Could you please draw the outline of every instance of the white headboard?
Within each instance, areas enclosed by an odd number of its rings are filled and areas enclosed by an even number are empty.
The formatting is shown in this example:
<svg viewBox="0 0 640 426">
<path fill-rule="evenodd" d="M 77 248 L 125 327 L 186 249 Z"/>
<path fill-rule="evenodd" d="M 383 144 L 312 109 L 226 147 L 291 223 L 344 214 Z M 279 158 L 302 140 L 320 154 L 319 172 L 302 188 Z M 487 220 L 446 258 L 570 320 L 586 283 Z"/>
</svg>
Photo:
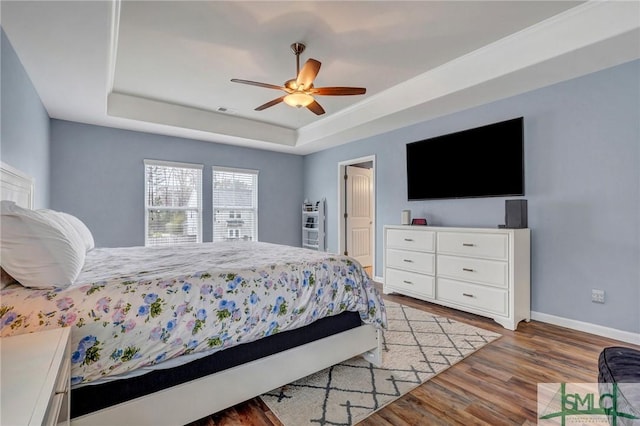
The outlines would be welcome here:
<svg viewBox="0 0 640 426">
<path fill-rule="evenodd" d="M 3 162 L 0 162 L 0 199 L 13 201 L 18 205 L 24 208 L 33 209 L 34 179 L 17 169 Z"/>
</svg>

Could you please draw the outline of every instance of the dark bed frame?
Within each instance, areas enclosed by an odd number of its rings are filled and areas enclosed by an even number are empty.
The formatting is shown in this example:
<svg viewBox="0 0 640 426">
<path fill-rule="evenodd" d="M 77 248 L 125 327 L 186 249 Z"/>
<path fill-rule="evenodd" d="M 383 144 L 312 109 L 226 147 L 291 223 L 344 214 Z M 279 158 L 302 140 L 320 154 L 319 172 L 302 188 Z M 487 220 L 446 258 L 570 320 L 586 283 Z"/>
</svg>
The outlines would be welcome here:
<svg viewBox="0 0 640 426">
<path fill-rule="evenodd" d="M 71 419 L 80 416 L 175 386 L 265 357 L 360 326 L 361 320 L 358 312 L 344 312 L 338 315 L 321 319 L 302 328 L 275 334 L 259 340 L 224 349 L 210 355 L 170 369 L 155 370 L 141 376 L 93 385 L 87 385 L 71 391 Z"/>
</svg>

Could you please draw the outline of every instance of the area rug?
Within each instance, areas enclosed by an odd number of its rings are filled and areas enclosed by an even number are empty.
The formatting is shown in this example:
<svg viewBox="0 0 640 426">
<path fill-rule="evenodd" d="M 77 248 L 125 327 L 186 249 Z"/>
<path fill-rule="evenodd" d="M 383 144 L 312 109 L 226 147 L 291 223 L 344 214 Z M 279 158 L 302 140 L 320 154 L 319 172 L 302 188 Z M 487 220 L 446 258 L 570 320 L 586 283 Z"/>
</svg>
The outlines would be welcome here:
<svg viewBox="0 0 640 426">
<path fill-rule="evenodd" d="M 260 397 L 285 426 L 314 425 L 353 425 L 395 400 L 499 337 L 500 335 L 492 332 L 385 300 L 389 328 L 383 332 L 383 365 L 379 369 L 360 357 L 353 358 L 265 394 Z"/>
</svg>

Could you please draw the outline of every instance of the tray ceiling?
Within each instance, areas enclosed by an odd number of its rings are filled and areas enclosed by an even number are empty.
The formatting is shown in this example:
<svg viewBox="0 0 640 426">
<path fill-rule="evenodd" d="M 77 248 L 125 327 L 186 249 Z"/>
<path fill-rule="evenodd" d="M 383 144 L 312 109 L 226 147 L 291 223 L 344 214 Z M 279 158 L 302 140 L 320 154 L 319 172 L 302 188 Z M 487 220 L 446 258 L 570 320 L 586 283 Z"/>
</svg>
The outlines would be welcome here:
<svg viewBox="0 0 640 426">
<path fill-rule="evenodd" d="M 640 57 L 638 2 L 512 1 L 315 2 L 149 1 L 22 2 L 2 1 L 2 26 L 24 65 L 51 118 L 304 154 L 384 132 L 628 61 Z M 300 62 L 312 57 L 323 63 L 314 85 L 367 87 L 365 96 L 316 97 L 327 113 L 319 117 L 304 108 L 296 109 L 283 103 L 259 112 L 253 108 L 284 94 L 276 90 L 230 83 L 231 77 L 280 85 L 295 76 L 295 57 L 288 46 L 295 41 L 307 44 Z"/>
</svg>

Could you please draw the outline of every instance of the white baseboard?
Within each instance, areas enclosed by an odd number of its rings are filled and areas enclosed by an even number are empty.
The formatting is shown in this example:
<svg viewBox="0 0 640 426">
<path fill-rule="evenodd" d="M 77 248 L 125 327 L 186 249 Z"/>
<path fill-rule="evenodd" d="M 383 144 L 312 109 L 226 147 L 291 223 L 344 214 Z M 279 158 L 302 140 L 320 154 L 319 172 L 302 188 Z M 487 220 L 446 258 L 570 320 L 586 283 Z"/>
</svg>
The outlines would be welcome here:
<svg viewBox="0 0 640 426">
<path fill-rule="evenodd" d="M 560 326 L 597 335 L 633 344 L 640 345 L 640 333 L 636 333 L 620 330 L 599 325 L 561 317 L 539 312 L 531 311 L 531 319 L 538 321 Z"/>
<path fill-rule="evenodd" d="M 636 345 L 640 345 L 640 333 L 629 332 L 599 325 L 571 319 L 534 311 L 531 311 L 531 319 L 542 322 L 564 327 L 571 329 L 605 337 Z M 384 283 L 384 278 L 375 276 L 374 280 L 380 283 Z"/>
</svg>

